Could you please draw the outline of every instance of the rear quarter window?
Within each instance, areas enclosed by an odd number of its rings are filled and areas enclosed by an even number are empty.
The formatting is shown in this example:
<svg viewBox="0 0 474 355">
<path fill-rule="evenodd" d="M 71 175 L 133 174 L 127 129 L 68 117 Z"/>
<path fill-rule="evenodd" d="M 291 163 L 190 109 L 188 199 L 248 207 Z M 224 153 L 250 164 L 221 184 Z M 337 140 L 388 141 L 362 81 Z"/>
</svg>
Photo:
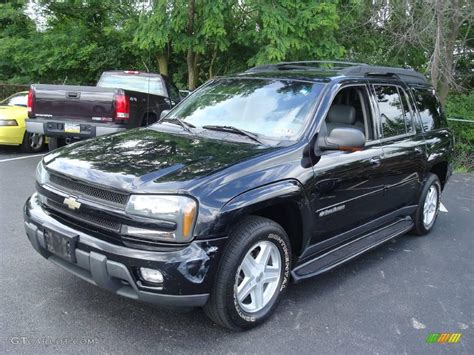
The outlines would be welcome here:
<svg viewBox="0 0 474 355">
<path fill-rule="evenodd" d="M 446 118 L 441 105 L 438 99 L 435 94 L 433 89 L 425 88 L 411 88 L 412 92 L 424 131 L 428 131 L 440 128 L 447 127 L 447 123 Z"/>
</svg>

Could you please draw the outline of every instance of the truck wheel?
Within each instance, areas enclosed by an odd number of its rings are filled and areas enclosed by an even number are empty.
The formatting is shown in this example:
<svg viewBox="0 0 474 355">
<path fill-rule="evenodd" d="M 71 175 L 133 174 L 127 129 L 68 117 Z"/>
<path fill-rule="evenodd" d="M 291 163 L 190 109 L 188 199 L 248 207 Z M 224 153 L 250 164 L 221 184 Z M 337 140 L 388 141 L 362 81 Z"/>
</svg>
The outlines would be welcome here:
<svg viewBox="0 0 474 355">
<path fill-rule="evenodd" d="M 418 235 L 424 235 L 430 232 L 436 221 L 439 210 L 441 189 L 441 185 L 438 177 L 434 174 L 429 174 L 422 191 L 417 209 L 413 217 L 415 225 L 414 224 L 413 232 Z"/>
<path fill-rule="evenodd" d="M 21 146 L 21 150 L 24 152 L 29 153 L 34 152 L 38 152 L 42 150 L 44 146 L 44 136 L 40 134 L 36 133 L 32 133 L 26 132 L 23 139 Z"/>
<path fill-rule="evenodd" d="M 239 330 L 250 329 L 265 321 L 274 311 L 287 288 L 290 276 L 291 258 L 291 249 L 289 239 L 285 231 L 280 225 L 269 219 L 256 216 L 249 216 L 239 223 L 229 236 L 229 242 L 223 254 L 213 289 L 209 301 L 204 308 L 207 315 L 218 324 L 233 330 Z"/>
<path fill-rule="evenodd" d="M 56 137 L 48 137 L 48 149 L 51 150 L 49 151 L 54 150 L 65 145 L 65 143 L 64 139 Z"/>
<path fill-rule="evenodd" d="M 158 118 L 155 113 L 148 113 L 143 116 L 141 126 L 144 127 L 148 126 L 156 122 L 157 122 Z"/>
</svg>

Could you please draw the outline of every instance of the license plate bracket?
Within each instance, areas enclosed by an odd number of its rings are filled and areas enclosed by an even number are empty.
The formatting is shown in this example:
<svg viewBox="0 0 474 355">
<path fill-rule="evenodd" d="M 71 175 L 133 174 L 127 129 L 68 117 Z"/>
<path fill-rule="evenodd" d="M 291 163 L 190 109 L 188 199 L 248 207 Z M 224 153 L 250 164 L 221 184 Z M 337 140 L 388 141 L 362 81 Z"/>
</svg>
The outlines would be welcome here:
<svg viewBox="0 0 474 355">
<path fill-rule="evenodd" d="M 43 233 L 44 235 L 46 249 L 51 253 L 73 263 L 76 263 L 75 252 L 78 240 L 78 236 L 68 236 L 49 229 L 44 229 Z"/>
<path fill-rule="evenodd" d="M 65 123 L 64 128 L 64 132 L 69 133 L 80 133 L 81 131 L 81 129 L 80 124 Z"/>
</svg>

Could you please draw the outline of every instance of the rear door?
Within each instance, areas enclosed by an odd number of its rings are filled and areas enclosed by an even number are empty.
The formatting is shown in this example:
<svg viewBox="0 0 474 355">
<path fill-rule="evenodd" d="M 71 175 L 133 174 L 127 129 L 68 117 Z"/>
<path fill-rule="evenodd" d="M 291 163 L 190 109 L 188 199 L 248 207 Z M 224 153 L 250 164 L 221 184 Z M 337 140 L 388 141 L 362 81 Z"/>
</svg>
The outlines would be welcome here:
<svg viewBox="0 0 474 355">
<path fill-rule="evenodd" d="M 371 87 L 377 110 L 377 115 L 383 153 L 382 162 L 385 185 L 383 201 L 384 212 L 386 213 L 398 210 L 404 207 L 416 204 L 417 193 L 421 183 L 422 174 L 424 170 L 425 154 L 423 136 L 417 134 L 414 121 L 414 109 L 409 96 L 402 85 L 381 83 L 381 84 L 374 83 Z"/>
</svg>

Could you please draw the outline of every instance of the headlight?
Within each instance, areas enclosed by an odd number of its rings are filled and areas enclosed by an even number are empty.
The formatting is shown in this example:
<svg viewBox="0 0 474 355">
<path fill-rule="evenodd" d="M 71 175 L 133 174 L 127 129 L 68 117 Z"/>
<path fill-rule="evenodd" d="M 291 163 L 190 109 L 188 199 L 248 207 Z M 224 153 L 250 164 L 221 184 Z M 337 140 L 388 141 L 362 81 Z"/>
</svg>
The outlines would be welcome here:
<svg viewBox="0 0 474 355">
<path fill-rule="evenodd" d="M 46 169 L 44 168 L 43 161 L 40 161 L 37 166 L 36 173 L 36 180 L 38 184 L 42 185 L 48 182 L 49 175 Z"/>
<path fill-rule="evenodd" d="M 162 221 L 172 222 L 176 223 L 176 228 L 173 232 L 167 231 L 161 231 L 152 229 L 124 226 L 123 232 L 130 235 L 133 235 L 148 239 L 178 242 L 187 242 L 191 240 L 193 229 L 197 214 L 197 204 L 195 200 L 189 197 L 183 196 L 159 195 L 131 195 L 125 211 L 129 214 L 150 218 Z"/>
<path fill-rule="evenodd" d="M 18 124 L 16 120 L 0 120 L 0 126 L 18 126 Z"/>
</svg>

